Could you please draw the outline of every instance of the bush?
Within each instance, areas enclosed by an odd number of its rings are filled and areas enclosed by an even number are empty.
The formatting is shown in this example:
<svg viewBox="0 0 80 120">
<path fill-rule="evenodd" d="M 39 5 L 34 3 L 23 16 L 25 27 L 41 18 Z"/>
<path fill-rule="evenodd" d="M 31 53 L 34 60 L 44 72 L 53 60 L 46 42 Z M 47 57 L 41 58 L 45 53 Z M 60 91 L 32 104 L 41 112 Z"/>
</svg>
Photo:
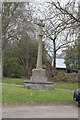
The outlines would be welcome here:
<svg viewBox="0 0 80 120">
<path fill-rule="evenodd" d="M 74 83 L 78 82 L 78 74 L 76 73 L 68 73 L 64 71 L 59 71 L 55 70 L 51 72 L 49 78 L 48 77 L 49 81 L 58 82 L 63 82 Z M 52 73 L 52 74 L 51 75 L 51 73 Z"/>
<path fill-rule="evenodd" d="M 4 58 L 3 71 L 3 75 L 6 77 L 11 77 L 15 78 L 13 77 L 19 78 L 24 75 L 24 67 L 20 64 L 18 59 L 14 57 L 8 58 L 10 57 L 6 57 Z"/>
</svg>

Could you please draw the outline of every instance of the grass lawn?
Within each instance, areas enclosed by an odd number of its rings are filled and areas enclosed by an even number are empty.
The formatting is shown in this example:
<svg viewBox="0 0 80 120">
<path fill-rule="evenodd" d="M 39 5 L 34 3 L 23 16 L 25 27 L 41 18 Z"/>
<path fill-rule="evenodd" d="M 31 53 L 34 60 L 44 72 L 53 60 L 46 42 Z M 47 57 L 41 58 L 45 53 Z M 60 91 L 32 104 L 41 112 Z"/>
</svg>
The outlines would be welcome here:
<svg viewBox="0 0 80 120">
<path fill-rule="evenodd" d="M 50 104 L 58 103 L 62 104 L 67 103 L 74 103 L 73 98 L 73 92 L 62 91 L 58 90 L 36 90 L 26 89 L 20 86 L 15 86 L 3 85 L 2 88 L 2 98 L 3 104 L 15 104 L 13 103 L 22 104 L 26 104 L 24 103 L 29 104 L 39 103 L 38 104 L 42 103 L 46 104 L 49 103 L 47 104 L 52 103 Z"/>
<path fill-rule="evenodd" d="M 24 79 L 15 78 L 11 78 L 3 77 L 2 82 L 5 83 L 17 84 L 22 85 L 24 80 Z"/>
<path fill-rule="evenodd" d="M 56 83 L 58 82 L 54 83 L 54 88 L 61 88 L 65 89 L 74 90 L 78 89 L 78 83 L 70 83 L 60 82 Z"/>
<path fill-rule="evenodd" d="M 57 83 L 56 81 L 54 84 L 54 88 L 61 88 L 65 89 L 74 90 L 78 88 L 78 83 L 76 83 L 70 84 L 72 83 L 59 82 Z M 3 83 L 7 83 L 16 84 L 21 84 L 19 85 L 23 84 L 24 79 L 12 78 L 5 78 L 5 76 L 2 80 Z"/>
</svg>

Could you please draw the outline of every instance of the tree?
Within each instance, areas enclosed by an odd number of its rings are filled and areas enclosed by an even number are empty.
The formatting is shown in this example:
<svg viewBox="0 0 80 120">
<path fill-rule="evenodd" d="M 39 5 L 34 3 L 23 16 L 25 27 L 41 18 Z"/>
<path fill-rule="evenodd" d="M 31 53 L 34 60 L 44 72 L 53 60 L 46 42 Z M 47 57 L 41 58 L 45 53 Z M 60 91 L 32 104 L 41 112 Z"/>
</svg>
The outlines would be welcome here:
<svg viewBox="0 0 80 120">
<path fill-rule="evenodd" d="M 32 18 L 31 11 L 29 7 L 29 3 L 27 1 L 27 3 L 7 2 L 3 2 L 2 13 L 2 31 L 3 35 L 2 33 L 3 37 L 2 35 L 3 39 L 3 53 L 7 46 L 7 44 L 15 43 L 22 39 L 23 35 L 25 37 L 30 36 L 32 37 L 33 36 L 34 26 L 32 23 Z"/>
<path fill-rule="evenodd" d="M 24 39 L 18 43 L 16 47 L 14 53 L 15 51 L 15 55 L 19 60 L 22 66 L 23 64 L 25 71 L 25 76 L 30 77 L 32 69 L 36 67 L 37 58 L 37 54 L 38 46 L 37 41 L 30 40 L 30 38 L 26 39 L 27 38 Z"/>
<path fill-rule="evenodd" d="M 78 39 L 77 37 L 78 25 L 80 22 L 78 15 L 78 9 L 76 7 L 76 1 L 74 0 L 75 1 L 70 1 L 64 5 L 62 5 L 62 3 L 58 1 L 47 2 L 49 3 L 48 8 L 49 6 L 49 13 L 46 18 L 47 20 L 46 24 L 46 28 L 45 32 L 46 36 L 50 42 L 51 39 L 53 41 L 50 43 L 54 45 L 51 46 L 50 44 L 49 48 L 52 53 L 53 50 L 52 56 L 54 56 L 54 69 L 56 66 L 56 55 L 57 51 L 58 51 L 63 48 L 67 48 L 70 44 L 72 44 Z"/>
<path fill-rule="evenodd" d="M 52 56 L 54 57 L 54 64 L 53 66 L 55 69 L 56 65 L 56 55 L 58 51 L 64 48 L 67 48 L 69 45 L 74 43 L 77 39 L 78 24 L 80 23 L 78 12 L 77 6 L 77 2 L 76 0 L 72 1 L 69 1 L 64 4 L 63 4 L 62 0 L 61 1 L 57 0 L 56 1 L 46 2 L 47 3 L 42 2 L 38 3 L 35 8 L 35 12 L 34 13 L 36 12 L 37 16 L 35 17 L 40 17 L 37 15 L 39 15 L 44 19 L 45 25 L 44 31 L 45 37 L 44 39 L 45 41 L 47 52 L 50 58 L 53 59 Z M 37 8 L 37 13 L 36 11 Z"/>
<path fill-rule="evenodd" d="M 66 67 L 69 71 L 70 70 L 76 69 L 77 71 L 78 67 L 78 43 L 76 43 L 72 46 L 69 46 L 69 47 L 66 51 L 65 61 Z"/>
<path fill-rule="evenodd" d="M 27 59 L 31 56 L 31 51 L 30 50 L 31 49 L 33 53 L 34 52 L 37 47 L 33 47 L 35 46 L 33 42 L 33 40 L 36 38 L 33 38 L 34 36 L 35 27 L 32 21 L 32 17 L 31 10 L 29 3 L 30 2 L 25 3 L 9 2 L 3 2 L 2 13 L 2 29 L 3 37 L 2 35 L 3 44 L 2 48 L 3 52 L 3 61 L 5 62 L 5 57 L 10 58 L 12 58 L 17 57 L 18 61 L 19 61 L 22 56 L 23 55 L 28 54 L 25 56 L 26 58 L 25 60 L 26 64 L 24 65 L 29 65 L 28 64 L 27 62 L 30 60 L 27 61 Z M 5 63 L 3 63 L 3 67 L 4 65 Z M 29 51 L 30 51 L 30 52 L 30 53 L 28 53 Z M 34 62 L 34 61 L 35 60 L 31 61 Z M 31 66 L 33 64 L 32 62 Z M 27 73 L 28 69 L 26 72 Z M 27 51 L 26 49 L 27 47 Z M 32 50 L 33 48 L 34 50 Z M 17 56 L 16 54 L 17 52 Z M 26 67 L 28 66 L 24 66 Z M 19 48 L 20 47 L 22 48 Z M 24 51 L 21 51 L 22 50 Z"/>
<path fill-rule="evenodd" d="M 37 21 L 37 19 L 42 16 L 44 20 L 45 24 L 44 33 L 44 39 L 43 37 L 45 44 L 47 53 L 50 57 L 52 60 L 54 56 L 54 64 L 53 66 L 55 69 L 56 65 L 56 55 L 59 50 L 67 47 L 71 44 L 77 39 L 77 35 L 78 25 L 80 22 L 78 15 L 78 11 L 76 8 L 76 1 L 74 0 L 75 1 L 71 1 L 67 2 L 64 6 L 61 2 L 57 1 L 54 2 L 54 1 L 43 3 L 45 2 L 39 3 L 28 3 L 30 2 L 24 3 L 7 3 L 3 3 L 3 12 L 2 17 L 3 21 L 2 26 L 3 24 L 3 53 L 6 54 L 11 54 L 15 56 L 15 53 L 16 53 L 16 56 L 20 58 L 18 59 L 22 59 L 20 57 L 21 54 L 24 59 L 22 52 L 22 50 L 20 55 L 19 52 L 18 48 L 19 49 L 21 49 L 25 52 L 26 49 L 26 59 L 27 64 L 24 65 L 29 65 L 28 62 L 30 57 L 29 54 L 30 49 L 28 50 L 29 47 L 32 43 L 32 47 L 34 43 L 33 44 L 34 38 L 35 40 L 37 35 L 38 37 L 38 32 L 36 32 L 36 36 L 34 31 L 39 31 L 39 28 L 35 27 L 38 26 L 34 24 L 34 21 L 38 22 Z M 25 49 L 25 50 L 23 50 L 22 45 L 23 45 Z M 14 48 L 16 48 L 16 52 L 15 51 L 14 53 Z M 27 67 L 27 71 L 28 69 L 30 67 Z M 12 49 L 12 52 L 9 51 Z M 32 50 L 32 52 L 34 47 L 33 47 Z M 24 41 L 24 45 L 23 44 Z M 29 42 L 30 41 L 32 42 Z M 20 45 L 20 48 L 19 47 Z M 18 53 L 17 51 L 18 50 Z"/>
</svg>

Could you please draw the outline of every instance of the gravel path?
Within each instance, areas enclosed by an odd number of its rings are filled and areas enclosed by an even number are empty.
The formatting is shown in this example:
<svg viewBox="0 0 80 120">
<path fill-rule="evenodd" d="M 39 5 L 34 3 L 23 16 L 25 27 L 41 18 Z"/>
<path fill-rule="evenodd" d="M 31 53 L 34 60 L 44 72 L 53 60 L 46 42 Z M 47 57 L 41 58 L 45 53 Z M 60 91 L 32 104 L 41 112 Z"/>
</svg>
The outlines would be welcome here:
<svg viewBox="0 0 80 120">
<path fill-rule="evenodd" d="M 70 90 L 61 88 L 55 88 L 55 90 L 62 90 L 70 92 L 74 92 L 74 90 Z"/>
<path fill-rule="evenodd" d="M 44 105 L 40 105 L 40 106 L 35 105 L 33 106 L 15 106 L 11 107 L 7 106 L 3 107 L 2 112 L 3 119 L 4 118 L 78 118 L 78 108 L 77 106 L 69 105 L 53 105 L 49 106 L 48 104 L 48 106 Z"/>
</svg>

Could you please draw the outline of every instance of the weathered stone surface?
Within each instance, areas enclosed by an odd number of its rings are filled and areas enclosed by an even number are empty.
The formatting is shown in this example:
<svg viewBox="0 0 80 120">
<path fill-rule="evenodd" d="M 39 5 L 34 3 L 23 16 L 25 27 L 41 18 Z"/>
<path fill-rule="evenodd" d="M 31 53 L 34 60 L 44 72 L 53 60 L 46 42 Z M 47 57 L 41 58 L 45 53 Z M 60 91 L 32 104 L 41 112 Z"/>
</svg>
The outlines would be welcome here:
<svg viewBox="0 0 80 120">
<path fill-rule="evenodd" d="M 46 75 L 46 71 L 43 69 L 33 69 L 32 71 L 32 75 L 34 76 L 38 75 L 36 76 L 44 76 L 45 77 Z"/>
<path fill-rule="evenodd" d="M 37 62 L 37 66 L 35 66 L 39 69 L 42 69 L 42 41 L 43 33 L 43 29 L 44 25 L 43 20 L 40 20 L 40 22 L 38 24 L 40 28 L 39 38 L 38 51 Z"/>
<path fill-rule="evenodd" d="M 47 82 L 46 71 L 43 69 L 33 69 L 32 71 L 32 75 L 30 81 L 34 82 L 37 83 L 35 82 L 39 83 L 43 83 Z"/>
<path fill-rule="evenodd" d="M 41 83 L 47 82 L 47 78 L 46 77 L 36 76 L 32 76 L 31 79 L 31 81 L 36 83 L 37 82 L 38 83 L 43 82 Z"/>
<path fill-rule="evenodd" d="M 26 88 L 35 89 L 39 90 L 42 89 L 45 90 L 43 89 L 52 90 L 54 89 L 54 84 L 51 82 L 40 83 L 36 83 L 29 81 L 24 81 L 24 87 Z"/>
</svg>

